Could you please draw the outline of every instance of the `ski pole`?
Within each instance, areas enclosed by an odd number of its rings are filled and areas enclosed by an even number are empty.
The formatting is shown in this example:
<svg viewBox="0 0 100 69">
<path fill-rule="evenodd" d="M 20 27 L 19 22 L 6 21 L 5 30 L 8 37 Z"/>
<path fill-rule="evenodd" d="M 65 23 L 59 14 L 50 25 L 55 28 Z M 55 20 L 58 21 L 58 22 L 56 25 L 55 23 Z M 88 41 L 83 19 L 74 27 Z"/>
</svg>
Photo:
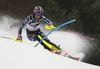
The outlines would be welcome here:
<svg viewBox="0 0 100 69">
<path fill-rule="evenodd" d="M 12 41 L 12 38 L 0 36 L 0 38 L 11 39 Z"/>
<path fill-rule="evenodd" d="M 88 37 L 77 33 L 69 31 L 65 31 L 69 33 L 70 33 L 83 37 L 93 40 L 94 40 L 94 38 Z M 66 30 L 61 29 L 57 29 L 60 30 L 64 31 Z"/>
<path fill-rule="evenodd" d="M 66 31 L 66 32 L 70 33 L 83 37 L 93 40 L 94 40 L 94 38 L 88 37 L 77 33 L 69 31 Z M 58 30 L 60 30 L 64 31 L 66 30 L 64 30 L 59 28 Z"/>
<path fill-rule="evenodd" d="M 93 40 L 95 39 L 90 37 L 89 37 L 79 34 L 69 31 L 67 31 L 67 32 L 80 36 Z"/>
<path fill-rule="evenodd" d="M 0 38 L 3 38 L 13 40 L 19 42 L 23 41 L 22 40 L 18 40 L 15 38 L 3 37 L 5 36 L 0 36 Z"/>
<path fill-rule="evenodd" d="M 57 29 L 65 25 L 76 21 L 75 19 L 70 21 L 69 21 L 60 25 L 52 30 L 40 41 L 33 47 L 35 47 L 39 44 L 50 34 Z"/>
</svg>

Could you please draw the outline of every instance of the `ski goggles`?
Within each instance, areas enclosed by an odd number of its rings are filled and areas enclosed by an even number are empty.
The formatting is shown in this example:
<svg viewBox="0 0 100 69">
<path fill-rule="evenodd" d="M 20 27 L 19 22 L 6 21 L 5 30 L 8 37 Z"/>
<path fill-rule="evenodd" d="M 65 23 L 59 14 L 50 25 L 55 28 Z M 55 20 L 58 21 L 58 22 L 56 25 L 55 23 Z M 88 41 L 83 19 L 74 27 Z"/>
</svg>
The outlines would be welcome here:
<svg viewBox="0 0 100 69">
<path fill-rule="evenodd" d="M 36 16 L 38 16 L 42 17 L 42 14 L 40 13 L 36 13 Z"/>
</svg>

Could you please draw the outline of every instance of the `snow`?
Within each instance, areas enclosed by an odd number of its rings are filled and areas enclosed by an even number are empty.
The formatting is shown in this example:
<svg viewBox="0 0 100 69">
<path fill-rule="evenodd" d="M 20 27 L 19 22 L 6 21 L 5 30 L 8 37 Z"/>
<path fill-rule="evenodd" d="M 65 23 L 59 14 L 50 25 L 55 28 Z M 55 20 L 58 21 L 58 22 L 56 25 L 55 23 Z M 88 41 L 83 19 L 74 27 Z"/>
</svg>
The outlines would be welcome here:
<svg viewBox="0 0 100 69">
<path fill-rule="evenodd" d="M 20 43 L 16 42 L 12 40 L 6 39 L 1 38 L 0 41 L 0 45 L 1 43 L 0 48 L 0 69 L 35 69 L 33 68 L 37 69 L 41 69 L 39 68 L 46 69 L 68 69 L 66 68 L 71 69 L 100 69 L 100 67 L 93 65 L 92 65 L 78 61 L 73 60 L 65 57 L 54 54 L 49 52 L 49 51 L 39 48 L 41 46 L 40 44 L 37 48 L 33 47 L 36 43 L 37 42 L 32 43 L 34 44 L 29 46 L 28 44 Z"/>
<path fill-rule="evenodd" d="M 40 44 L 36 47 L 33 46 L 38 42 L 36 41 L 37 42 L 32 42 L 28 40 L 25 34 L 26 33 L 24 29 L 23 31 L 23 39 L 22 43 L 17 42 L 13 40 L 2 38 L 0 38 L 0 69 L 100 69 L 100 67 L 98 66 L 97 66 L 90 64 L 79 61 L 76 61 L 69 58 L 57 55 L 50 52 L 43 48 Z M 86 40 L 78 36 L 62 31 L 56 31 L 54 32 L 47 37 L 50 39 L 50 40 L 58 45 L 61 44 L 61 48 L 70 54 L 74 56 L 81 57 L 81 61 L 85 56 L 83 52 L 85 48 L 82 48 L 87 44 L 88 44 L 90 43 Z M 2 28 L 0 30 L 0 36 L 11 37 L 12 37 L 16 38 L 17 34 L 17 30 L 18 30 L 17 28 L 11 29 L 9 30 L 8 26 L 7 29 L 4 27 L 2 26 L 7 25 L 8 25 L 8 24 L 7 20 L 3 20 L 7 23 L 7 24 L 4 23 L 4 25 L 2 24 L 0 24 L 0 25 Z M 0 23 L 2 22 L 4 21 L 0 21 Z M 46 34 L 49 32 L 44 33 Z M 10 20 L 9 18 L 8 21 Z"/>
</svg>

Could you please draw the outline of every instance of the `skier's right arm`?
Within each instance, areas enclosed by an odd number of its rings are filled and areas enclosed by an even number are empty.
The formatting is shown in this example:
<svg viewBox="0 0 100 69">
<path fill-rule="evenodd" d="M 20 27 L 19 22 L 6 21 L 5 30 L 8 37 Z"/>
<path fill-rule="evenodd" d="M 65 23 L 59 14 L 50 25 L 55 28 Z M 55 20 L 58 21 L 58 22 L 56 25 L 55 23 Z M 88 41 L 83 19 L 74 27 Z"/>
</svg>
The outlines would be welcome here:
<svg viewBox="0 0 100 69">
<path fill-rule="evenodd" d="M 26 25 L 29 21 L 29 16 L 26 18 L 25 19 L 20 26 L 18 30 L 18 35 L 17 40 L 21 40 L 22 39 L 21 34 L 22 34 L 22 30 Z"/>
</svg>

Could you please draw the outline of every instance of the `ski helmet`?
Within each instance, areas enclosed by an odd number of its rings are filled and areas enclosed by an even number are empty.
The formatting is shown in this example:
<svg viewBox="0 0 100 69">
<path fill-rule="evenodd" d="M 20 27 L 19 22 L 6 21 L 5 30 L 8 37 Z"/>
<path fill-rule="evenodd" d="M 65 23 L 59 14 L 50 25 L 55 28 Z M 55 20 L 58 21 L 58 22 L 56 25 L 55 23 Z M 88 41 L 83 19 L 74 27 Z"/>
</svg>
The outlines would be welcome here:
<svg viewBox="0 0 100 69">
<path fill-rule="evenodd" d="M 43 16 L 44 10 L 41 6 L 37 6 L 33 9 L 33 13 L 36 15 L 36 14 L 39 15 L 39 13 L 42 17 Z"/>
</svg>

